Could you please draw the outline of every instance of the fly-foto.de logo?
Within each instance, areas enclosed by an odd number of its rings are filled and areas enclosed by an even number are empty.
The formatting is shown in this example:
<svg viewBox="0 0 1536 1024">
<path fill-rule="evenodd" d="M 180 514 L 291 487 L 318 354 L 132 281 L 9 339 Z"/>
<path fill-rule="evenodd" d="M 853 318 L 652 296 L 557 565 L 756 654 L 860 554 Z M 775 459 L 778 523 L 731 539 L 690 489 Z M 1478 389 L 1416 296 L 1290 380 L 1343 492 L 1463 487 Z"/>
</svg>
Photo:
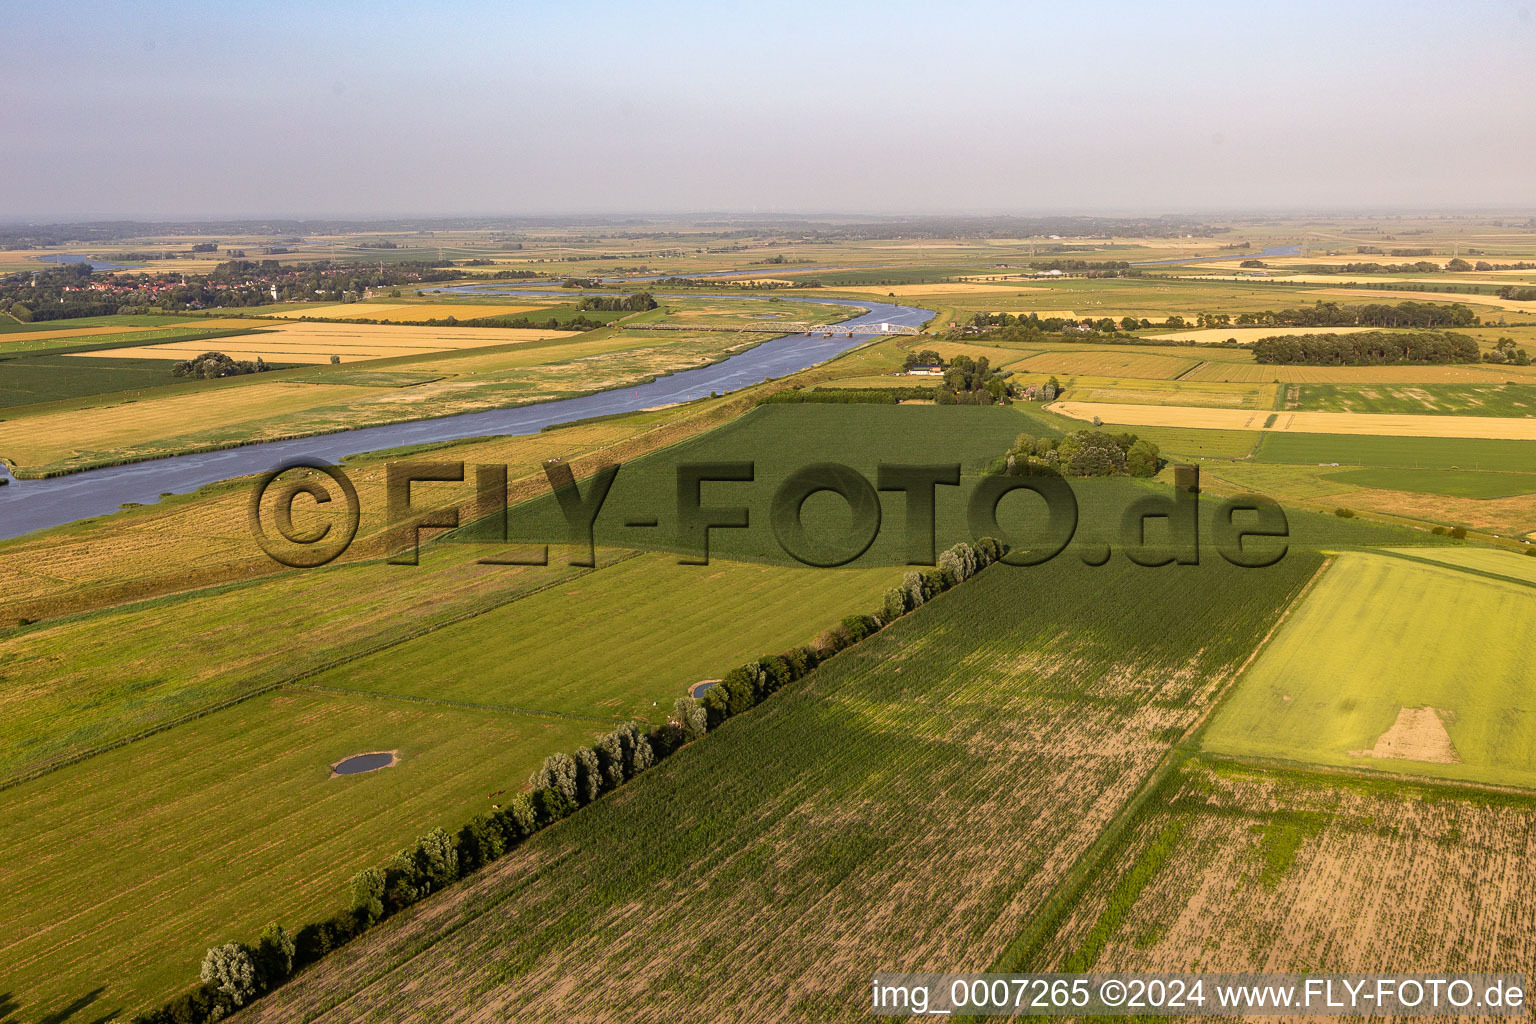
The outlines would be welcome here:
<svg viewBox="0 0 1536 1024">
<path fill-rule="evenodd" d="M 882 494 L 890 494 L 900 513 L 904 560 L 911 565 L 935 565 L 940 501 L 952 489 L 961 492 L 968 539 L 1000 538 L 1003 564 L 1035 566 L 1060 556 L 1077 537 L 1081 516 L 1078 496 L 1069 480 L 1057 475 L 985 475 L 964 479 L 959 463 L 880 463 L 873 478 L 841 462 L 814 462 L 773 480 L 761 479 L 754 461 L 711 461 L 676 465 L 674 499 L 667 507 L 624 510 L 622 523 L 628 530 L 657 530 L 657 544 L 678 551 L 680 564 L 708 565 L 712 532 L 752 528 L 752 507 L 766 498 L 770 531 L 781 552 L 802 565 L 827 568 L 849 564 L 868 551 L 887 526 Z M 1172 490 L 1147 490 L 1130 500 L 1116 518 L 1116 541 L 1078 542 L 1077 555 L 1088 565 L 1103 565 L 1118 551 L 1140 566 L 1198 565 L 1203 531 L 1211 549 L 1232 565 L 1262 569 L 1285 556 L 1291 531 L 1284 510 L 1270 498 L 1249 494 L 1223 499 L 1203 514 L 1197 466 L 1179 466 Z M 505 545 L 508 550 L 479 559 L 485 565 L 547 565 L 549 544 L 513 543 L 507 535 L 508 466 L 410 460 L 385 466 L 384 520 L 389 563 L 417 565 L 423 531 L 456 529 L 470 523 L 483 524 L 475 539 Z M 358 534 L 363 509 L 357 488 L 344 470 L 315 460 L 282 465 L 261 478 L 250 499 L 249 520 L 254 539 L 273 560 L 298 569 L 324 566 L 348 550 Z M 595 528 L 623 467 L 603 464 L 584 481 L 577 481 L 568 463 L 552 459 L 543 468 L 563 522 L 563 537 L 547 539 L 571 546 L 570 565 L 595 565 Z M 830 532 L 807 525 L 805 504 L 817 494 L 831 494 L 846 507 L 842 528 Z M 424 505 L 412 491 L 419 484 L 463 484 L 467 503 Z M 1008 528 L 1021 519 L 1038 528 L 1027 540 L 1011 540 Z M 296 512 L 302 509 L 309 521 L 316 511 L 335 511 L 321 521 L 297 525 Z M 1014 511 L 1001 513 L 1006 500 Z"/>
</svg>

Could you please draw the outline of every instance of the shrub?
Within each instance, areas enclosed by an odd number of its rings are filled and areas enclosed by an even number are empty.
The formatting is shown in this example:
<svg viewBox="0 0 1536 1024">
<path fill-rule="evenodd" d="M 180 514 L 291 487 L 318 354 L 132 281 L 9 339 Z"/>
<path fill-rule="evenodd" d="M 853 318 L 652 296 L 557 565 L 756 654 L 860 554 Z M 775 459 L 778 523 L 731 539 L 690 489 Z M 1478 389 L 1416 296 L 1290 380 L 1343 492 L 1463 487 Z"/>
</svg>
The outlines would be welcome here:
<svg viewBox="0 0 1536 1024">
<path fill-rule="evenodd" d="M 1465 527 L 1458 526 L 1452 528 L 1449 532 L 1449 536 L 1455 539 L 1465 539 L 1467 535 L 1467 531 Z"/>
<path fill-rule="evenodd" d="M 1437 526 L 1431 529 L 1431 534 L 1444 536 L 1447 532 L 1446 528 L 1442 526 Z"/>
<path fill-rule="evenodd" d="M 460 870 L 465 873 L 475 871 L 499 857 L 506 851 L 507 844 L 499 826 L 490 813 L 481 813 L 459 830 L 456 846 Z"/>
<path fill-rule="evenodd" d="M 546 787 L 534 791 L 530 798 L 534 813 L 536 825 L 536 830 L 568 816 L 577 809 L 574 801 L 561 790 Z"/>
<path fill-rule="evenodd" d="M 1354 511 L 1345 507 L 1337 507 L 1334 511 L 1336 517 L 1347 519 L 1356 517 Z"/>
</svg>

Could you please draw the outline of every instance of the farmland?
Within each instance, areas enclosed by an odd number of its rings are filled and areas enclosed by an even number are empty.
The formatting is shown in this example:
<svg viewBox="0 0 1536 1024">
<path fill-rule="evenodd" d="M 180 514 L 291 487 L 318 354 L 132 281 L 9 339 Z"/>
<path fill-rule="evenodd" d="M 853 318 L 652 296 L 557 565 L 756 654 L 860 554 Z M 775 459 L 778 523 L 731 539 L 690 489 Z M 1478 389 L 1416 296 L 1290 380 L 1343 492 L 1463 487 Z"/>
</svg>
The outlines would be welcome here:
<svg viewBox="0 0 1536 1024">
<path fill-rule="evenodd" d="M 1346 553 L 1339 556 L 1261 656 L 1211 726 L 1205 746 L 1215 752 L 1437 776 L 1454 780 L 1536 786 L 1536 716 L 1528 706 L 1528 677 L 1521 651 L 1536 638 L 1536 606 L 1529 586 L 1380 554 Z"/>
<path fill-rule="evenodd" d="M 1340 776 L 1266 770 L 1197 758 L 1186 763 L 1161 789 L 1050 933 L 1009 967 L 1020 970 L 1169 971 L 1373 971 L 1388 963 L 1400 971 L 1489 971 L 1527 962 L 1533 953 L 1532 840 L 1536 803 L 1531 797 L 1480 793 L 1396 780 L 1389 784 Z M 1457 908 L 1443 915 L 1430 907 Z"/>
<path fill-rule="evenodd" d="M 134 964 L 131 983 L 110 985 L 110 998 L 136 1003 L 169 995 L 190 962 L 227 930 L 256 931 L 273 915 L 320 917 L 351 874 L 420 832 L 423 820 L 456 825 L 495 802 L 486 793 L 519 784 L 547 754 L 578 746 L 630 716 L 658 722 L 689 686 L 761 653 L 803 643 L 847 614 L 876 608 L 882 591 L 899 577 L 894 569 L 830 572 L 748 565 L 680 566 L 661 556 L 605 560 L 600 569 L 476 567 L 452 550 L 415 569 L 372 563 L 317 576 L 302 574 L 201 599 L 194 619 L 179 601 L 109 620 L 75 619 L 68 636 L 35 636 L 9 678 L 22 689 L 38 663 L 56 663 L 60 643 L 74 647 L 81 678 L 50 696 L 67 702 L 71 722 L 86 723 L 81 704 L 103 705 L 101 724 L 87 737 L 72 733 L 69 743 L 111 740 L 126 726 L 154 724 L 147 714 L 206 709 L 229 694 L 259 696 L 0 792 L 0 830 L 8 846 L 46 842 L 57 852 L 40 884 L 8 883 L 16 919 L 44 921 L 90 913 L 97 926 L 85 933 L 38 932 L 0 949 L 4 972 L 42 1003 L 75 995 L 48 967 L 65 959 L 80 975 L 103 976 L 122 961 Z M 355 779 L 328 779 L 328 765 L 353 752 L 400 749 L 401 766 Z M 144 678 L 148 651 L 159 647 L 181 667 L 176 688 Z M 302 629 L 324 633 L 303 664 L 277 640 Z M 92 634 L 116 638 L 113 658 L 79 650 Z M 134 850 L 136 836 L 155 835 L 158 854 L 146 860 Z M 11 702 L 32 736 L 47 735 L 21 702 Z M 252 623 L 259 623 L 271 644 L 242 645 Z M 129 833 L 105 825 L 124 812 L 135 818 Z M 197 645 L 179 645 L 184 630 L 198 636 Z M 340 661 L 347 667 L 332 673 L 312 671 Z M 653 629 L 664 607 L 669 630 Z"/>
<path fill-rule="evenodd" d="M 1305 555 L 1250 573 L 1215 563 L 1172 575 L 1135 568 L 1090 569 L 1070 559 L 1030 572 L 995 566 L 837 659 L 748 717 L 676 755 L 628 787 L 546 832 L 447 899 L 388 925 L 367 942 L 346 949 L 256 1006 L 255 1020 L 317 1015 L 345 1000 L 348 1020 L 394 1020 L 405 1007 L 454 1006 L 471 994 L 487 1009 L 515 1002 L 520 1014 L 551 1018 L 598 999 L 618 1013 L 648 1009 L 678 1020 L 716 1020 L 723 1005 L 764 1021 L 847 1015 L 858 1003 L 870 963 L 900 963 L 914 970 L 943 969 L 1000 952 L 1092 838 L 1222 687 L 1317 562 Z M 772 963 L 775 985 L 714 966 L 729 962 Z M 959 898 L 933 899 L 963 878 Z M 872 893 L 881 893 L 882 913 L 868 913 Z M 708 1001 L 699 999 L 703 976 L 711 978 Z M 1053 602 L 1032 599 L 1048 584 Z"/>
<path fill-rule="evenodd" d="M 362 508 L 357 540 L 337 561 L 313 571 L 281 568 L 251 541 L 246 477 L 0 543 L 0 842 L 35 854 L 0 867 L 0 1018 L 31 1024 L 118 1020 L 194 987 L 205 949 L 342 912 L 351 876 L 439 824 L 450 830 L 531 790 L 530 769 L 629 720 L 658 727 L 689 688 L 881 605 L 926 538 L 908 493 L 879 491 L 879 534 L 844 567 L 810 570 L 787 553 L 772 507 L 780 482 L 810 464 L 839 463 L 876 484 L 884 466 L 961 466 L 961 485 L 934 487 L 934 549 L 974 536 L 966 499 L 1023 433 L 1049 444 L 1100 420 L 1160 447 L 1156 476 L 1074 478 L 1076 534 L 1057 558 L 1033 569 L 996 565 L 903 616 L 495 861 L 318 961 L 237 1019 L 352 1021 L 578 1018 L 812 1020 L 864 1017 L 871 969 L 1493 969 L 1530 958 L 1536 906 L 1527 895 L 1536 785 L 1529 689 L 1536 527 L 1536 369 L 1513 365 L 1261 366 L 1244 345 L 1261 336 L 1371 329 L 1191 325 L 1326 302 L 1431 301 L 1432 291 L 1349 288 L 1347 279 L 1225 278 L 1266 245 L 1302 247 L 1274 267 L 1349 259 L 1389 230 L 1444 262 L 1462 245 L 1501 261 L 1536 257 L 1536 234 L 1468 217 L 1240 220 L 1194 236 L 853 237 L 817 221 L 750 228 L 664 221 L 357 234 L 313 228 L 272 261 L 296 269 L 328 250 L 337 266 L 381 274 L 402 261 L 440 260 L 457 281 L 304 291 L 293 301 L 12 324 L 0 315 L 0 454 L 18 471 L 0 505 L 33 475 L 587 394 L 724 358 L 768 336 L 731 330 L 748 323 L 837 320 L 878 299 L 935 312 L 918 336 L 880 336 L 824 364 L 721 395 L 519 436 L 434 442 L 346 459 Z M 463 528 L 425 533 L 418 567 L 391 565 L 385 467 L 410 459 L 507 466 L 516 553 L 550 542 L 548 566 L 510 566 L 468 483 L 417 483 L 414 506 L 458 509 Z M 1168 497 L 1178 462 L 1201 463 L 1200 564 L 1140 568 L 1123 515 L 1135 500 Z M 1220 501 L 1242 491 L 1275 497 L 1287 513 L 1286 556 L 1266 570 L 1235 569 L 1215 551 Z M 586 494 L 600 465 L 622 466 L 594 523 L 597 568 L 571 566 L 566 519 L 543 474 L 547 460 L 565 460 Z M 709 565 L 680 519 L 679 467 L 750 462 L 752 478 L 702 483 L 704 508 L 744 511 L 747 526 L 708 529 Z M 924 350 L 989 362 L 1008 397 L 901 371 Z M 1148 317 L 1152 329 L 970 327 L 972 313 L 1002 311 L 1085 318 Z M 171 380 L 170 363 L 212 349 L 277 365 L 273 372 L 207 381 Z M 1536 352 L 1525 312 L 1459 292 L 1479 308 L 1482 352 L 1506 336 Z M 1033 547 L 1042 521 L 1038 498 L 1022 492 L 999 504 L 997 532 L 1014 550 Z M 840 404 L 849 388 L 938 388 L 933 405 Z M 847 531 L 847 503 L 816 493 L 802 508 L 811 536 Z M 172 237 L 138 240 L 155 272 L 198 273 Z M 1027 276 L 1044 263 L 1131 262 L 1123 276 Z M 342 756 L 392 750 L 399 763 L 361 776 L 330 777 Z M 654 291 L 661 308 L 580 311 L 582 298 Z M 462 326 L 481 317 L 526 317 L 547 331 Z M 216 239 L 256 251 L 275 240 L 259 233 Z M 545 280 L 603 278 L 601 289 L 559 288 Z M 335 521 L 302 502 L 299 528 Z M 1053 377 L 1064 390 L 1049 402 L 1027 397 Z M 560 329 L 579 315 L 607 326 L 577 334 Z"/>
</svg>

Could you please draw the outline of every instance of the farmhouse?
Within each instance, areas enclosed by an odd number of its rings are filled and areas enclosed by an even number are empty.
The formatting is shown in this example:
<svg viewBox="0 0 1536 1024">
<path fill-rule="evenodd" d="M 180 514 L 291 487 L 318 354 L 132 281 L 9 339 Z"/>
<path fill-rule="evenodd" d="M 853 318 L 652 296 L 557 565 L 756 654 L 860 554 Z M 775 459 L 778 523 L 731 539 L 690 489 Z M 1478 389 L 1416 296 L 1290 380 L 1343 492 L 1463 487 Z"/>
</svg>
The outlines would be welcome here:
<svg viewBox="0 0 1536 1024">
<path fill-rule="evenodd" d="M 943 369 L 941 366 L 928 364 L 919 364 L 913 366 L 906 371 L 907 375 L 918 376 L 943 376 Z"/>
</svg>

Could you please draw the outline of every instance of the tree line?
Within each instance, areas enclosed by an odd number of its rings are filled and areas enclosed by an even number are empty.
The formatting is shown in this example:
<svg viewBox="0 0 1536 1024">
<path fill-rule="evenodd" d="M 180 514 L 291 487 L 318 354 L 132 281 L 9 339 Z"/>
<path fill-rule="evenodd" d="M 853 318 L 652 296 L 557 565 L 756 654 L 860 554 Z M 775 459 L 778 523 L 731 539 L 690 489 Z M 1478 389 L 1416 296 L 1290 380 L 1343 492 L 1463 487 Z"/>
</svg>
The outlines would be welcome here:
<svg viewBox="0 0 1536 1024">
<path fill-rule="evenodd" d="M 1452 332 L 1415 332 L 1367 331 L 1353 334 L 1304 334 L 1261 338 L 1251 345 L 1257 363 L 1266 364 L 1341 365 L 1438 364 L 1477 362 L 1481 356 L 1475 339 L 1466 335 Z"/>
<path fill-rule="evenodd" d="M 475 817 L 455 833 L 436 827 L 380 865 L 356 873 L 347 885 L 347 906 L 330 918 L 302 926 L 295 935 L 274 922 L 251 944 L 234 940 L 208 949 L 201 964 L 198 985 L 158 1008 L 135 1016 L 133 1024 L 213 1024 L 283 984 L 294 974 L 388 918 L 510 853 L 533 835 L 639 776 L 686 744 L 703 737 L 730 718 L 746 712 L 832 656 L 875 633 L 1001 558 L 1005 550 L 999 540 L 986 536 L 973 545 L 961 541 L 943 552 L 933 568 L 908 571 L 899 586 L 888 589 L 874 614 L 853 614 L 817 635 L 812 643 L 760 658 L 730 671 L 700 698 L 678 697 L 668 721 L 651 729 L 631 721 L 577 751 L 550 755 L 528 780 L 528 789 Z"/>
</svg>

